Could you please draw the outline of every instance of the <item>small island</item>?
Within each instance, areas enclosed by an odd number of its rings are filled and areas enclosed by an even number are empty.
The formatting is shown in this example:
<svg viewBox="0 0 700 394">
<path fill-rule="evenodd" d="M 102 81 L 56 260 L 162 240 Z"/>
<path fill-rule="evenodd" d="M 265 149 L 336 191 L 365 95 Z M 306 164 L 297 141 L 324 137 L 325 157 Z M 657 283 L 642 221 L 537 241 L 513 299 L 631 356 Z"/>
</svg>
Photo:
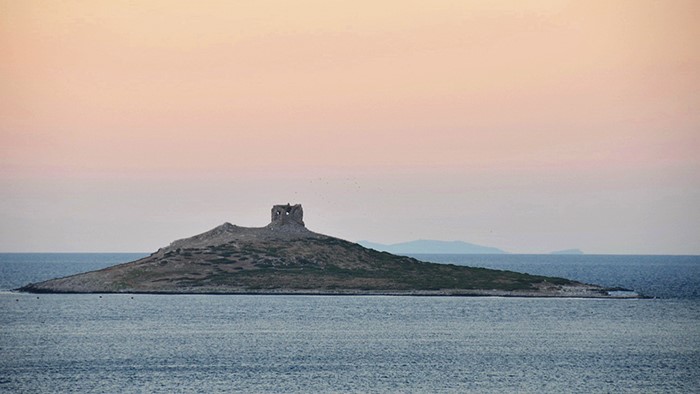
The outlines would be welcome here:
<svg viewBox="0 0 700 394">
<path fill-rule="evenodd" d="M 274 205 L 271 212 L 271 221 L 267 226 L 252 228 L 225 223 L 209 231 L 189 238 L 178 240 L 142 259 L 99 270 L 27 285 L 17 290 L 36 293 L 142 293 L 165 294 L 302 294 L 325 295 L 400 295 L 560 297 L 629 298 L 637 295 L 623 294 L 599 286 L 581 283 L 562 278 L 547 277 L 513 272 L 425 262 L 412 258 L 373 250 L 354 243 L 308 230 L 304 224 L 302 205 Z"/>
</svg>

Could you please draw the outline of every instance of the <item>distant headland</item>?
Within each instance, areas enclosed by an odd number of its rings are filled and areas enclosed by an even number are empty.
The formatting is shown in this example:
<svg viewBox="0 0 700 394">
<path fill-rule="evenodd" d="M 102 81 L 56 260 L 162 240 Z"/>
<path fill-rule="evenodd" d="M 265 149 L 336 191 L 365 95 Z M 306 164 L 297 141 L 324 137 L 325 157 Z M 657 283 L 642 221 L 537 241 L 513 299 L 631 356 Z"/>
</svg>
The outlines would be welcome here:
<svg viewBox="0 0 700 394">
<path fill-rule="evenodd" d="M 497 248 L 479 245 L 461 241 L 420 240 L 391 244 L 384 244 L 367 241 L 358 241 L 359 244 L 365 247 L 396 254 L 491 254 L 503 254 L 507 252 Z"/>
<path fill-rule="evenodd" d="M 263 227 L 242 227 L 226 223 L 201 234 L 178 240 L 142 259 L 99 270 L 27 285 L 17 290 L 38 293 L 148 293 L 187 294 L 308 294 L 331 295 L 422 295 L 560 297 L 627 298 L 600 286 L 585 284 L 566 279 L 541 276 L 505 271 L 424 262 L 407 256 L 399 256 L 364 247 L 358 244 L 308 230 L 304 224 L 302 206 L 288 204 L 272 206 L 270 223 Z"/>
<path fill-rule="evenodd" d="M 585 253 L 579 249 L 566 249 L 564 250 L 554 251 L 549 254 L 558 255 L 582 255 Z"/>
</svg>

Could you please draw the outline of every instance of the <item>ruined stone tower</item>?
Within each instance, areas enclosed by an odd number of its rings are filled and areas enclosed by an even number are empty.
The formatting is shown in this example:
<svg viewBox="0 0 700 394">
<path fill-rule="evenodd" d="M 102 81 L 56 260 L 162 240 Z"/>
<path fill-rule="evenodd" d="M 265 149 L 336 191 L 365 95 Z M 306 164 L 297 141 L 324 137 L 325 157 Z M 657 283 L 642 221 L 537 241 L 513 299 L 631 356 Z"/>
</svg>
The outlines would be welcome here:
<svg viewBox="0 0 700 394">
<path fill-rule="evenodd" d="M 292 225 L 297 225 L 304 226 L 303 217 L 303 210 L 301 204 L 290 205 L 289 203 L 285 205 L 273 205 L 271 212 L 271 226 Z"/>
</svg>

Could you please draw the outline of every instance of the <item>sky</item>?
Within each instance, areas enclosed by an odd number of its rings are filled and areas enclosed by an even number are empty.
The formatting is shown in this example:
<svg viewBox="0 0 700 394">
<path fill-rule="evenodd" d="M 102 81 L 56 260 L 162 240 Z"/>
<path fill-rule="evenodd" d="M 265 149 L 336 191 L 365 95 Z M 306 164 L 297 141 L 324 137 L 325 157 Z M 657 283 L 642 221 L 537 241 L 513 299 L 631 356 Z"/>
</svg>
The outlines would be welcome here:
<svg viewBox="0 0 700 394">
<path fill-rule="evenodd" d="M 0 252 L 151 252 L 177 239 L 200 233 L 225 222 L 258 227 L 269 223 L 272 204 L 303 203 L 307 228 L 346 239 L 391 243 L 420 239 L 461 240 L 518 253 L 543 253 L 572 247 L 599 254 L 700 254 L 700 2 L 635 0 L 333 1 L 209 1 L 0 0 Z"/>
</svg>

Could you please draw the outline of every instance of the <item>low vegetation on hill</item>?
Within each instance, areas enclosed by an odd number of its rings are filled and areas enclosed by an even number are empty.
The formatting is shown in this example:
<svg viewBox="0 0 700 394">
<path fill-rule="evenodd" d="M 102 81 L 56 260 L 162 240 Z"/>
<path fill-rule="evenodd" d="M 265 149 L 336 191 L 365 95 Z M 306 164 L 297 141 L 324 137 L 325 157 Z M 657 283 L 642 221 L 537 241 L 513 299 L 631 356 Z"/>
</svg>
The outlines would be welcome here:
<svg viewBox="0 0 700 394">
<path fill-rule="evenodd" d="M 367 248 L 355 243 L 309 231 L 303 224 L 301 206 L 280 205 L 273 207 L 271 224 L 261 228 L 245 228 L 226 223 L 202 234 L 177 241 L 140 260 L 90 272 L 28 285 L 19 290 L 34 292 L 99 293 L 121 292 L 142 293 L 211 293 L 370 294 L 473 295 L 586 296 L 606 296 L 604 289 L 567 280 L 507 271 L 423 262 L 410 257 L 396 255 Z"/>
</svg>

